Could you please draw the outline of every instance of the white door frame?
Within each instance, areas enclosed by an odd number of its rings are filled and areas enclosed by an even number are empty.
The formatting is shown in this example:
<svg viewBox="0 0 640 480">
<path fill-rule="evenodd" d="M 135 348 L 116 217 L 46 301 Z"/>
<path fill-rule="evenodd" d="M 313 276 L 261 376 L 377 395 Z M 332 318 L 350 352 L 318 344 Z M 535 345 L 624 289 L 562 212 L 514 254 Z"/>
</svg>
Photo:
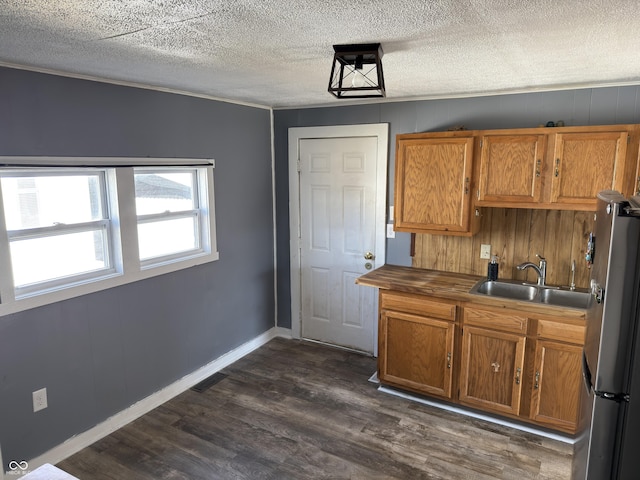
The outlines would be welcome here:
<svg viewBox="0 0 640 480">
<path fill-rule="evenodd" d="M 379 267 L 385 263 L 386 255 L 386 226 L 387 175 L 389 124 L 384 123 L 378 124 L 343 125 L 320 127 L 295 127 L 289 128 L 289 206 L 290 231 L 290 274 L 291 296 L 291 330 L 292 338 L 301 339 L 301 269 L 300 246 L 300 201 L 298 168 L 299 154 L 299 144 L 302 139 L 311 139 L 357 137 L 377 137 L 377 160 L 375 222 L 376 227 L 375 244 L 375 256 L 374 267 Z M 377 339 L 377 328 L 374 326 L 374 339 Z M 377 354 L 377 340 L 374 344 L 374 354 Z"/>
</svg>

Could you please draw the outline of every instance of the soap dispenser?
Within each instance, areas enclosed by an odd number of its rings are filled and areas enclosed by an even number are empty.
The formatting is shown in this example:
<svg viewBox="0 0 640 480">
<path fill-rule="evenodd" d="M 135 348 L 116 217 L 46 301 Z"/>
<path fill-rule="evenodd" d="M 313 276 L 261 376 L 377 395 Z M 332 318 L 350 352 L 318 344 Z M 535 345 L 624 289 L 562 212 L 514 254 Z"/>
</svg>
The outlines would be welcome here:
<svg viewBox="0 0 640 480">
<path fill-rule="evenodd" d="M 490 262 L 488 265 L 488 270 L 487 279 L 490 281 L 496 281 L 498 278 L 498 259 L 497 255 L 493 255 L 491 258 Z"/>
</svg>

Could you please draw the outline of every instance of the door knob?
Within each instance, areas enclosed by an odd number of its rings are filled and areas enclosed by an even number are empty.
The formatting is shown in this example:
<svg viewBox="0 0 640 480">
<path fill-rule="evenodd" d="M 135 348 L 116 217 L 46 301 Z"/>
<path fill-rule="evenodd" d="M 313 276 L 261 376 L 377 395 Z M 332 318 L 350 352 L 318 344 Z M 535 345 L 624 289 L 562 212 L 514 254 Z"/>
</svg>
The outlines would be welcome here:
<svg viewBox="0 0 640 480">
<path fill-rule="evenodd" d="M 375 257 L 373 253 L 371 252 L 366 252 L 364 255 L 364 259 L 367 260 L 371 260 L 375 259 Z"/>
</svg>

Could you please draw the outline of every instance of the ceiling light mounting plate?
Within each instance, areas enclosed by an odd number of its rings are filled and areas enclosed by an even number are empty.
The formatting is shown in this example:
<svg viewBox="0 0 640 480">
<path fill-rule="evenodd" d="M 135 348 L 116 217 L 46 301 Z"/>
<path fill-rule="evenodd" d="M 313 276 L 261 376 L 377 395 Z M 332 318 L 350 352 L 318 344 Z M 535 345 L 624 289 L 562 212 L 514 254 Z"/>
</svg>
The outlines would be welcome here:
<svg viewBox="0 0 640 480">
<path fill-rule="evenodd" d="M 329 83 L 328 91 L 338 99 L 353 98 L 370 98 L 386 96 L 382 65 L 383 50 L 380 43 L 364 44 L 334 45 L 334 56 Z"/>
</svg>

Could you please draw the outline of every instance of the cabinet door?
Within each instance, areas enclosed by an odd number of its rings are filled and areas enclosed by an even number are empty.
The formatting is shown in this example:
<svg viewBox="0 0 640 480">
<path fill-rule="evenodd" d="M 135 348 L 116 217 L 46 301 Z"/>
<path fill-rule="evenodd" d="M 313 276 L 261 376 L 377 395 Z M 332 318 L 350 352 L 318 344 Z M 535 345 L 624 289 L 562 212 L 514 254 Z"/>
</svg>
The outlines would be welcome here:
<svg viewBox="0 0 640 480">
<path fill-rule="evenodd" d="M 460 234 L 468 233 L 470 229 L 470 196 L 473 148 L 473 137 L 435 138 L 404 138 L 398 135 L 397 144 L 395 183 L 395 229 L 399 231 L 415 232 L 419 233 Z"/>
<path fill-rule="evenodd" d="M 522 335 L 500 332 L 479 328 L 465 326 L 463 331 L 460 400 L 463 403 L 489 411 L 518 415 L 522 388 L 523 371 L 526 337 Z"/>
<path fill-rule="evenodd" d="M 530 417 L 538 423 L 573 434 L 576 430 L 580 403 L 580 391 L 582 379 L 581 361 L 582 357 L 582 346 L 566 344 L 545 340 L 538 340 L 536 346 L 534 376 Z"/>
<path fill-rule="evenodd" d="M 379 351 L 379 377 L 382 382 L 386 382 L 420 392 L 451 398 L 452 388 L 453 354 L 455 323 L 412 314 L 388 310 L 381 312 L 381 343 Z"/>
<path fill-rule="evenodd" d="M 596 196 L 599 191 L 612 189 L 622 192 L 624 188 L 625 163 L 628 132 L 594 132 L 592 133 L 574 133 L 556 134 L 555 139 L 555 146 L 551 176 L 551 203 L 565 204 L 570 208 L 583 207 L 588 210 L 595 208 Z"/>
<path fill-rule="evenodd" d="M 541 197 L 541 178 L 545 153 L 546 135 L 486 135 L 482 137 L 482 146 L 480 164 L 480 175 L 478 195 L 478 205 L 496 203 L 503 205 L 510 203 L 520 204 L 535 203 L 539 202 Z"/>
<path fill-rule="evenodd" d="M 632 149 L 630 153 L 628 149 L 628 151 L 634 159 L 635 163 L 635 175 L 629 179 L 629 184 L 626 190 L 622 191 L 623 195 L 633 195 L 637 196 L 640 195 L 640 149 L 638 145 L 635 141 L 631 141 L 631 146 L 627 147 Z"/>
</svg>

